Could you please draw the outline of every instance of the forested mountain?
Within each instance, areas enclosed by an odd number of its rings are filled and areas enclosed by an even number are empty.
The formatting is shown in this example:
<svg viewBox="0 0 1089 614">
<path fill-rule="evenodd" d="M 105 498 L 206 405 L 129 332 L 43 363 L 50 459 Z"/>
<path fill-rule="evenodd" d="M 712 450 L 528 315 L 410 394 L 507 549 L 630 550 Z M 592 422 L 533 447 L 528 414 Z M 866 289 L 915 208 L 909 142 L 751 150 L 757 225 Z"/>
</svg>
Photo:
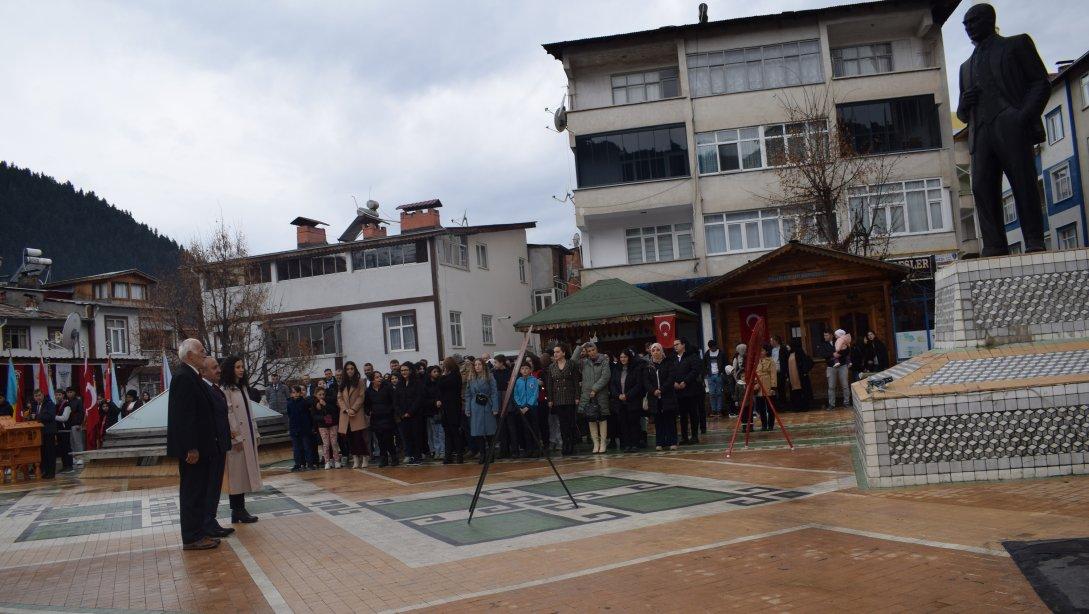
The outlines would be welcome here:
<svg viewBox="0 0 1089 614">
<path fill-rule="evenodd" d="M 5 278 L 19 267 L 24 247 L 38 248 L 54 262 L 51 279 L 55 281 L 81 276 L 133 268 L 158 276 L 176 267 L 180 248 L 176 242 L 146 225 L 135 220 L 129 212 L 118 209 L 92 192 L 85 192 L 68 182 L 61 183 L 51 177 L 0 161 L 0 270 Z"/>
</svg>

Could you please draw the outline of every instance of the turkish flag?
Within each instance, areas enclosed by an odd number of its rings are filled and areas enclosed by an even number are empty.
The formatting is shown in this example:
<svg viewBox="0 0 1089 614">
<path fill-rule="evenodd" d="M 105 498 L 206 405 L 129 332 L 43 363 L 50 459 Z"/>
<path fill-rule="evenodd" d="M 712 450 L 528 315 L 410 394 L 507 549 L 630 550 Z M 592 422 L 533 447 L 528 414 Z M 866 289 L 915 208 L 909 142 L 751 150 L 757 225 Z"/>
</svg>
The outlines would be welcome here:
<svg viewBox="0 0 1089 614">
<path fill-rule="evenodd" d="M 657 342 L 663 346 L 663 349 L 671 349 L 676 338 L 676 324 L 674 315 L 654 316 L 654 321 L 655 333 Z"/>
<path fill-rule="evenodd" d="M 756 323 L 762 318 L 767 320 L 767 305 L 754 305 L 752 306 L 743 306 L 738 309 L 741 336 L 740 343 L 749 344 Z M 764 339 L 757 340 L 762 343 Z"/>
</svg>

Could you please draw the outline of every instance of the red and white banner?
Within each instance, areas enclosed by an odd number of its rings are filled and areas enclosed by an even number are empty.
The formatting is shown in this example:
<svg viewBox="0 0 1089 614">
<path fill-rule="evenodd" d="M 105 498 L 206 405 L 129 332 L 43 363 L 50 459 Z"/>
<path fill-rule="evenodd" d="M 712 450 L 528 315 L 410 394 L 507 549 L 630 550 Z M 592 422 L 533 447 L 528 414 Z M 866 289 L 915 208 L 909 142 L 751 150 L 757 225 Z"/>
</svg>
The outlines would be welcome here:
<svg viewBox="0 0 1089 614">
<path fill-rule="evenodd" d="M 756 324 L 761 318 L 767 320 L 767 305 L 753 305 L 740 307 L 738 311 L 740 331 L 740 342 L 747 344 L 749 343 Z M 765 339 L 760 339 L 759 342 L 763 343 Z"/>
<path fill-rule="evenodd" d="M 39 364 L 36 368 L 36 387 L 41 390 L 46 398 L 50 398 L 56 405 L 57 401 L 55 391 L 49 376 L 48 369 L 44 362 L 44 358 L 40 358 Z"/>
<path fill-rule="evenodd" d="M 662 345 L 665 350 L 671 349 L 676 338 L 676 323 L 674 315 L 662 315 L 654 317 L 655 336 L 658 343 Z"/>
</svg>

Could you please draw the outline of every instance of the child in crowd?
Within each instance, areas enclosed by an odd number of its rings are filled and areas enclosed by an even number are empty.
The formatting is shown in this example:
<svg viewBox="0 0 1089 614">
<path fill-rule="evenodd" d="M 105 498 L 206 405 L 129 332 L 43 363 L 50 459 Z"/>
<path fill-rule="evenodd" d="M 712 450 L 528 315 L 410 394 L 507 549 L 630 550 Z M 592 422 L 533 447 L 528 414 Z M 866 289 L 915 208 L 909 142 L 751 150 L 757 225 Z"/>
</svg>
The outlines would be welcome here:
<svg viewBox="0 0 1089 614">
<path fill-rule="evenodd" d="M 522 445 L 531 457 L 538 457 L 542 451 L 537 447 L 537 429 L 540 382 L 533 374 L 532 364 L 526 360 L 519 369 L 519 376 L 514 385 L 513 398 L 515 408 L 526 418 L 525 422 L 514 416 L 508 416 L 506 420 L 508 431 L 513 434 L 518 431 L 508 426 L 518 421 L 524 428 L 528 422 L 528 431 L 524 432 L 525 440 Z M 516 444 L 512 442 L 511 447 L 515 448 Z"/>
<path fill-rule="evenodd" d="M 289 425 L 289 433 L 293 448 L 294 465 L 291 469 L 292 472 L 307 470 L 307 460 L 313 454 L 311 434 L 313 427 L 309 405 L 304 395 L 304 387 L 296 385 L 291 388 L 290 398 L 286 406 Z"/>
<path fill-rule="evenodd" d="M 833 368 L 839 367 L 843 362 L 844 358 L 848 357 L 848 351 L 852 343 L 852 336 L 843 329 L 837 329 L 834 334 L 835 338 L 834 346 L 835 350 L 833 354 L 834 363 Z"/>
<path fill-rule="evenodd" d="M 319 435 L 325 461 L 324 465 L 325 469 L 340 468 L 341 466 L 337 431 L 338 427 L 338 408 L 333 404 L 326 402 L 326 388 L 318 388 L 315 392 L 315 401 L 311 410 L 311 414 Z"/>
</svg>

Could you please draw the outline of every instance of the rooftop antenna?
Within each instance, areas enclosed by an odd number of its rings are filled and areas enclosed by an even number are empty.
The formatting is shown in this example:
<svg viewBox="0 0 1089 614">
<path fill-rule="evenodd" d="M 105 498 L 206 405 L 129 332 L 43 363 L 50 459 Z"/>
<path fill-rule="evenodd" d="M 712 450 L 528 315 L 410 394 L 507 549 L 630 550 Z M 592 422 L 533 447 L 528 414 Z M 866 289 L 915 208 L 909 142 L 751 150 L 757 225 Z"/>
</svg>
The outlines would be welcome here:
<svg viewBox="0 0 1089 614">
<path fill-rule="evenodd" d="M 562 204 L 563 203 L 572 202 L 570 203 L 574 204 L 574 197 L 572 192 L 568 191 L 562 199 L 554 195 L 552 197 L 553 199 Z"/>
<path fill-rule="evenodd" d="M 463 227 L 468 226 L 467 210 L 463 210 L 463 215 L 459 222 L 457 218 L 451 219 L 451 223 Z"/>
</svg>

